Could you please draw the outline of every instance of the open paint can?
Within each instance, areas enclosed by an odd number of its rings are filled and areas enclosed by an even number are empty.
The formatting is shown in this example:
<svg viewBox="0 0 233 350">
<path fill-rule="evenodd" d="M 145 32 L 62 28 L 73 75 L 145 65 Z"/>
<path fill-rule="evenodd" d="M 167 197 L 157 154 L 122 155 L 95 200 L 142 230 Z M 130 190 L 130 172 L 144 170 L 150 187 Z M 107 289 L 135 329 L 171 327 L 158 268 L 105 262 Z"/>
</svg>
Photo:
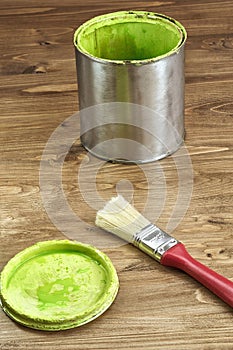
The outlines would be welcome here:
<svg viewBox="0 0 233 350">
<path fill-rule="evenodd" d="M 92 154 L 103 159 L 119 162 L 143 163 L 163 158 L 176 151 L 182 143 L 184 138 L 184 47 L 187 35 L 183 26 L 175 20 L 162 14 L 140 11 L 121 11 L 96 17 L 81 25 L 76 31 L 74 37 L 74 42 L 76 54 L 81 133 L 81 140 L 84 147 Z"/>
<path fill-rule="evenodd" d="M 91 321 L 99 316 L 111 305 L 115 298 L 118 290 L 119 284 L 116 271 L 110 259 L 102 252 L 92 246 L 73 241 L 65 240 L 55 240 L 36 243 L 32 246 L 27 248 L 16 255 L 8 262 L 1 273 L 0 286 L 0 304 L 7 315 L 18 323 L 31 328 L 51 331 L 68 329 L 79 326 Z"/>
</svg>

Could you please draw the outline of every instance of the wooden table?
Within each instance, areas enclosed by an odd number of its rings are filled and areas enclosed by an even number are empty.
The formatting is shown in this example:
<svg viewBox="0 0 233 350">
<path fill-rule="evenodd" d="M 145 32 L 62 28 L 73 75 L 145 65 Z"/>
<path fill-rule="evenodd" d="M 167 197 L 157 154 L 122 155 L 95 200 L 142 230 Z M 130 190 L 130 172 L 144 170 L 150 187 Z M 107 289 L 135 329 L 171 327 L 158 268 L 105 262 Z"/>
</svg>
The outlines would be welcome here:
<svg viewBox="0 0 233 350">
<path fill-rule="evenodd" d="M 63 238 L 67 236 L 46 212 L 45 205 L 57 198 L 59 187 L 49 185 L 42 201 L 39 179 L 42 153 L 52 132 L 78 110 L 75 62 L 72 39 L 75 28 L 93 16 L 122 9 L 138 9 L 164 13 L 181 21 L 188 31 L 186 50 L 186 94 L 185 109 L 186 137 L 184 151 L 161 161 L 145 166 L 98 163 L 96 173 L 85 163 L 88 156 L 77 140 L 66 155 L 63 167 L 62 185 L 68 203 L 73 210 L 74 220 L 69 221 L 65 215 L 62 221 L 68 230 L 68 238 L 91 242 L 107 253 L 116 267 L 120 282 L 119 294 L 111 308 L 95 321 L 76 329 L 58 332 L 45 332 L 27 329 L 14 323 L 1 310 L 0 315 L 0 350 L 24 349 L 167 349 L 233 349 L 233 321 L 231 308 L 185 274 L 176 270 L 163 267 L 135 248 L 108 237 L 94 227 L 94 222 L 96 207 L 116 193 L 116 183 L 128 197 L 134 195 L 134 204 L 138 210 L 143 210 L 148 203 L 147 211 L 162 228 L 170 227 L 174 236 L 184 242 L 190 253 L 200 261 L 233 281 L 233 187 L 232 176 L 233 147 L 232 98 L 233 76 L 233 1 L 194 0 L 160 1 L 123 1 L 67 0 L 63 2 L 56 0 L 1 0 L 0 9 L 1 76 L 0 113 L 1 154 L 0 183 L 1 203 L 0 270 L 15 253 L 38 241 Z M 180 190 L 182 195 L 178 212 L 172 215 Z M 52 161 L 55 169 L 59 161 L 59 154 Z M 187 205 L 189 193 L 192 199 Z M 175 166 L 178 158 L 180 167 Z M 191 169 L 189 162 L 189 155 L 192 163 Z M 180 175 L 183 182 L 179 183 Z"/>
</svg>

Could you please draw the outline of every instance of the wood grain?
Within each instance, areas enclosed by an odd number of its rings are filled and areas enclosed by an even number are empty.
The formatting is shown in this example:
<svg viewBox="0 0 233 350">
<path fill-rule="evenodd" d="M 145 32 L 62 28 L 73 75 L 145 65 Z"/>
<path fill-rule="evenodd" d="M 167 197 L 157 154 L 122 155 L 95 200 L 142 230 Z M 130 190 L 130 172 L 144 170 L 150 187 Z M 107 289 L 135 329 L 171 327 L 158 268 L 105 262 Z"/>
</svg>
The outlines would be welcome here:
<svg viewBox="0 0 233 350">
<path fill-rule="evenodd" d="M 232 122 L 233 46 L 233 1 L 195 0 L 157 1 L 123 1 L 67 0 L 63 3 L 56 0 L 30 0 L 0 0 L 0 76 L 0 140 L 1 144 L 0 189 L 1 202 L 0 235 L 0 270 L 14 254 L 37 241 L 63 238 L 64 234 L 49 219 L 42 201 L 39 174 L 41 156 L 51 133 L 78 109 L 74 51 L 72 41 L 73 31 L 83 22 L 96 15 L 123 9 L 144 9 L 170 15 L 183 23 L 189 34 L 186 48 L 186 89 L 185 112 L 186 134 L 185 150 L 191 158 L 193 173 L 193 186 L 191 200 L 183 217 L 172 234 L 184 242 L 191 254 L 210 267 L 233 280 L 233 169 L 233 126 Z M 129 198 L 133 195 L 135 207 L 143 211 L 149 202 L 147 211 L 162 228 L 167 227 L 177 199 L 179 176 L 174 156 L 142 167 L 105 163 L 87 163 L 86 152 L 77 140 L 66 155 L 63 167 L 62 185 L 66 198 L 77 220 L 71 221 L 61 215 L 63 224 L 77 233 L 78 240 L 92 242 L 103 249 L 111 258 L 118 272 L 120 281 L 120 291 L 114 303 L 106 313 L 94 321 L 77 329 L 56 333 L 30 330 L 15 324 L 0 310 L 0 350 L 25 349 L 83 349 L 199 349 L 233 349 L 232 330 L 232 310 L 203 287 L 181 272 L 163 267 L 138 250 L 113 238 L 94 227 L 95 209 L 116 192 L 117 183 Z M 56 199 L 60 188 L 53 186 L 47 190 L 51 200 Z M 185 173 L 186 160 L 182 152 L 178 156 L 183 166 L 180 171 Z M 59 166 L 60 158 L 53 159 L 54 167 Z M 82 174 L 82 189 L 77 178 L 78 174 Z M 172 219 L 179 222 L 179 216 Z M 148 202 L 148 192 L 152 199 Z"/>
</svg>

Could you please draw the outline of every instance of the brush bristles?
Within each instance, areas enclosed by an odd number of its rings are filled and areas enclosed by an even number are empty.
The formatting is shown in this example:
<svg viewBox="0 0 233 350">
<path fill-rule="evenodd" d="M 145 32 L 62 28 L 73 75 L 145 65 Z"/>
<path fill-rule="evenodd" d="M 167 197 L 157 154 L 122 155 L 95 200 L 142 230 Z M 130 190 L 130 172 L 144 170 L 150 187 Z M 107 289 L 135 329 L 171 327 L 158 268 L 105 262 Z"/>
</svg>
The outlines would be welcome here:
<svg viewBox="0 0 233 350">
<path fill-rule="evenodd" d="M 143 216 L 128 202 L 120 195 L 116 196 L 118 197 L 114 197 L 108 202 L 107 202 L 103 209 L 97 212 L 95 224 L 105 230 L 114 234 L 128 242 L 132 242 L 135 234 L 139 232 L 146 226 L 151 223 Z"/>
</svg>

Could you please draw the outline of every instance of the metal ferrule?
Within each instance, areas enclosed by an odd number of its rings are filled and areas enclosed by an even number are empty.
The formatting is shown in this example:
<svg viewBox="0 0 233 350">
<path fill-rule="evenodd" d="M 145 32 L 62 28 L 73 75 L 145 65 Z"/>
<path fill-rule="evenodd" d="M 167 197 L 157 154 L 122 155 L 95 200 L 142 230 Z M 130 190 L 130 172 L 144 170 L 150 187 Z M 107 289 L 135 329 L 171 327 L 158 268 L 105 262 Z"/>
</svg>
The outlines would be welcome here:
<svg viewBox="0 0 233 350">
<path fill-rule="evenodd" d="M 160 262 L 163 255 L 166 251 L 178 243 L 180 243 L 178 241 L 168 234 L 166 233 L 156 226 L 152 224 L 149 224 L 138 233 L 134 235 L 134 239 L 132 244 L 139 248 L 139 249 L 143 251 L 148 255 L 149 255 L 159 262 Z"/>
</svg>

